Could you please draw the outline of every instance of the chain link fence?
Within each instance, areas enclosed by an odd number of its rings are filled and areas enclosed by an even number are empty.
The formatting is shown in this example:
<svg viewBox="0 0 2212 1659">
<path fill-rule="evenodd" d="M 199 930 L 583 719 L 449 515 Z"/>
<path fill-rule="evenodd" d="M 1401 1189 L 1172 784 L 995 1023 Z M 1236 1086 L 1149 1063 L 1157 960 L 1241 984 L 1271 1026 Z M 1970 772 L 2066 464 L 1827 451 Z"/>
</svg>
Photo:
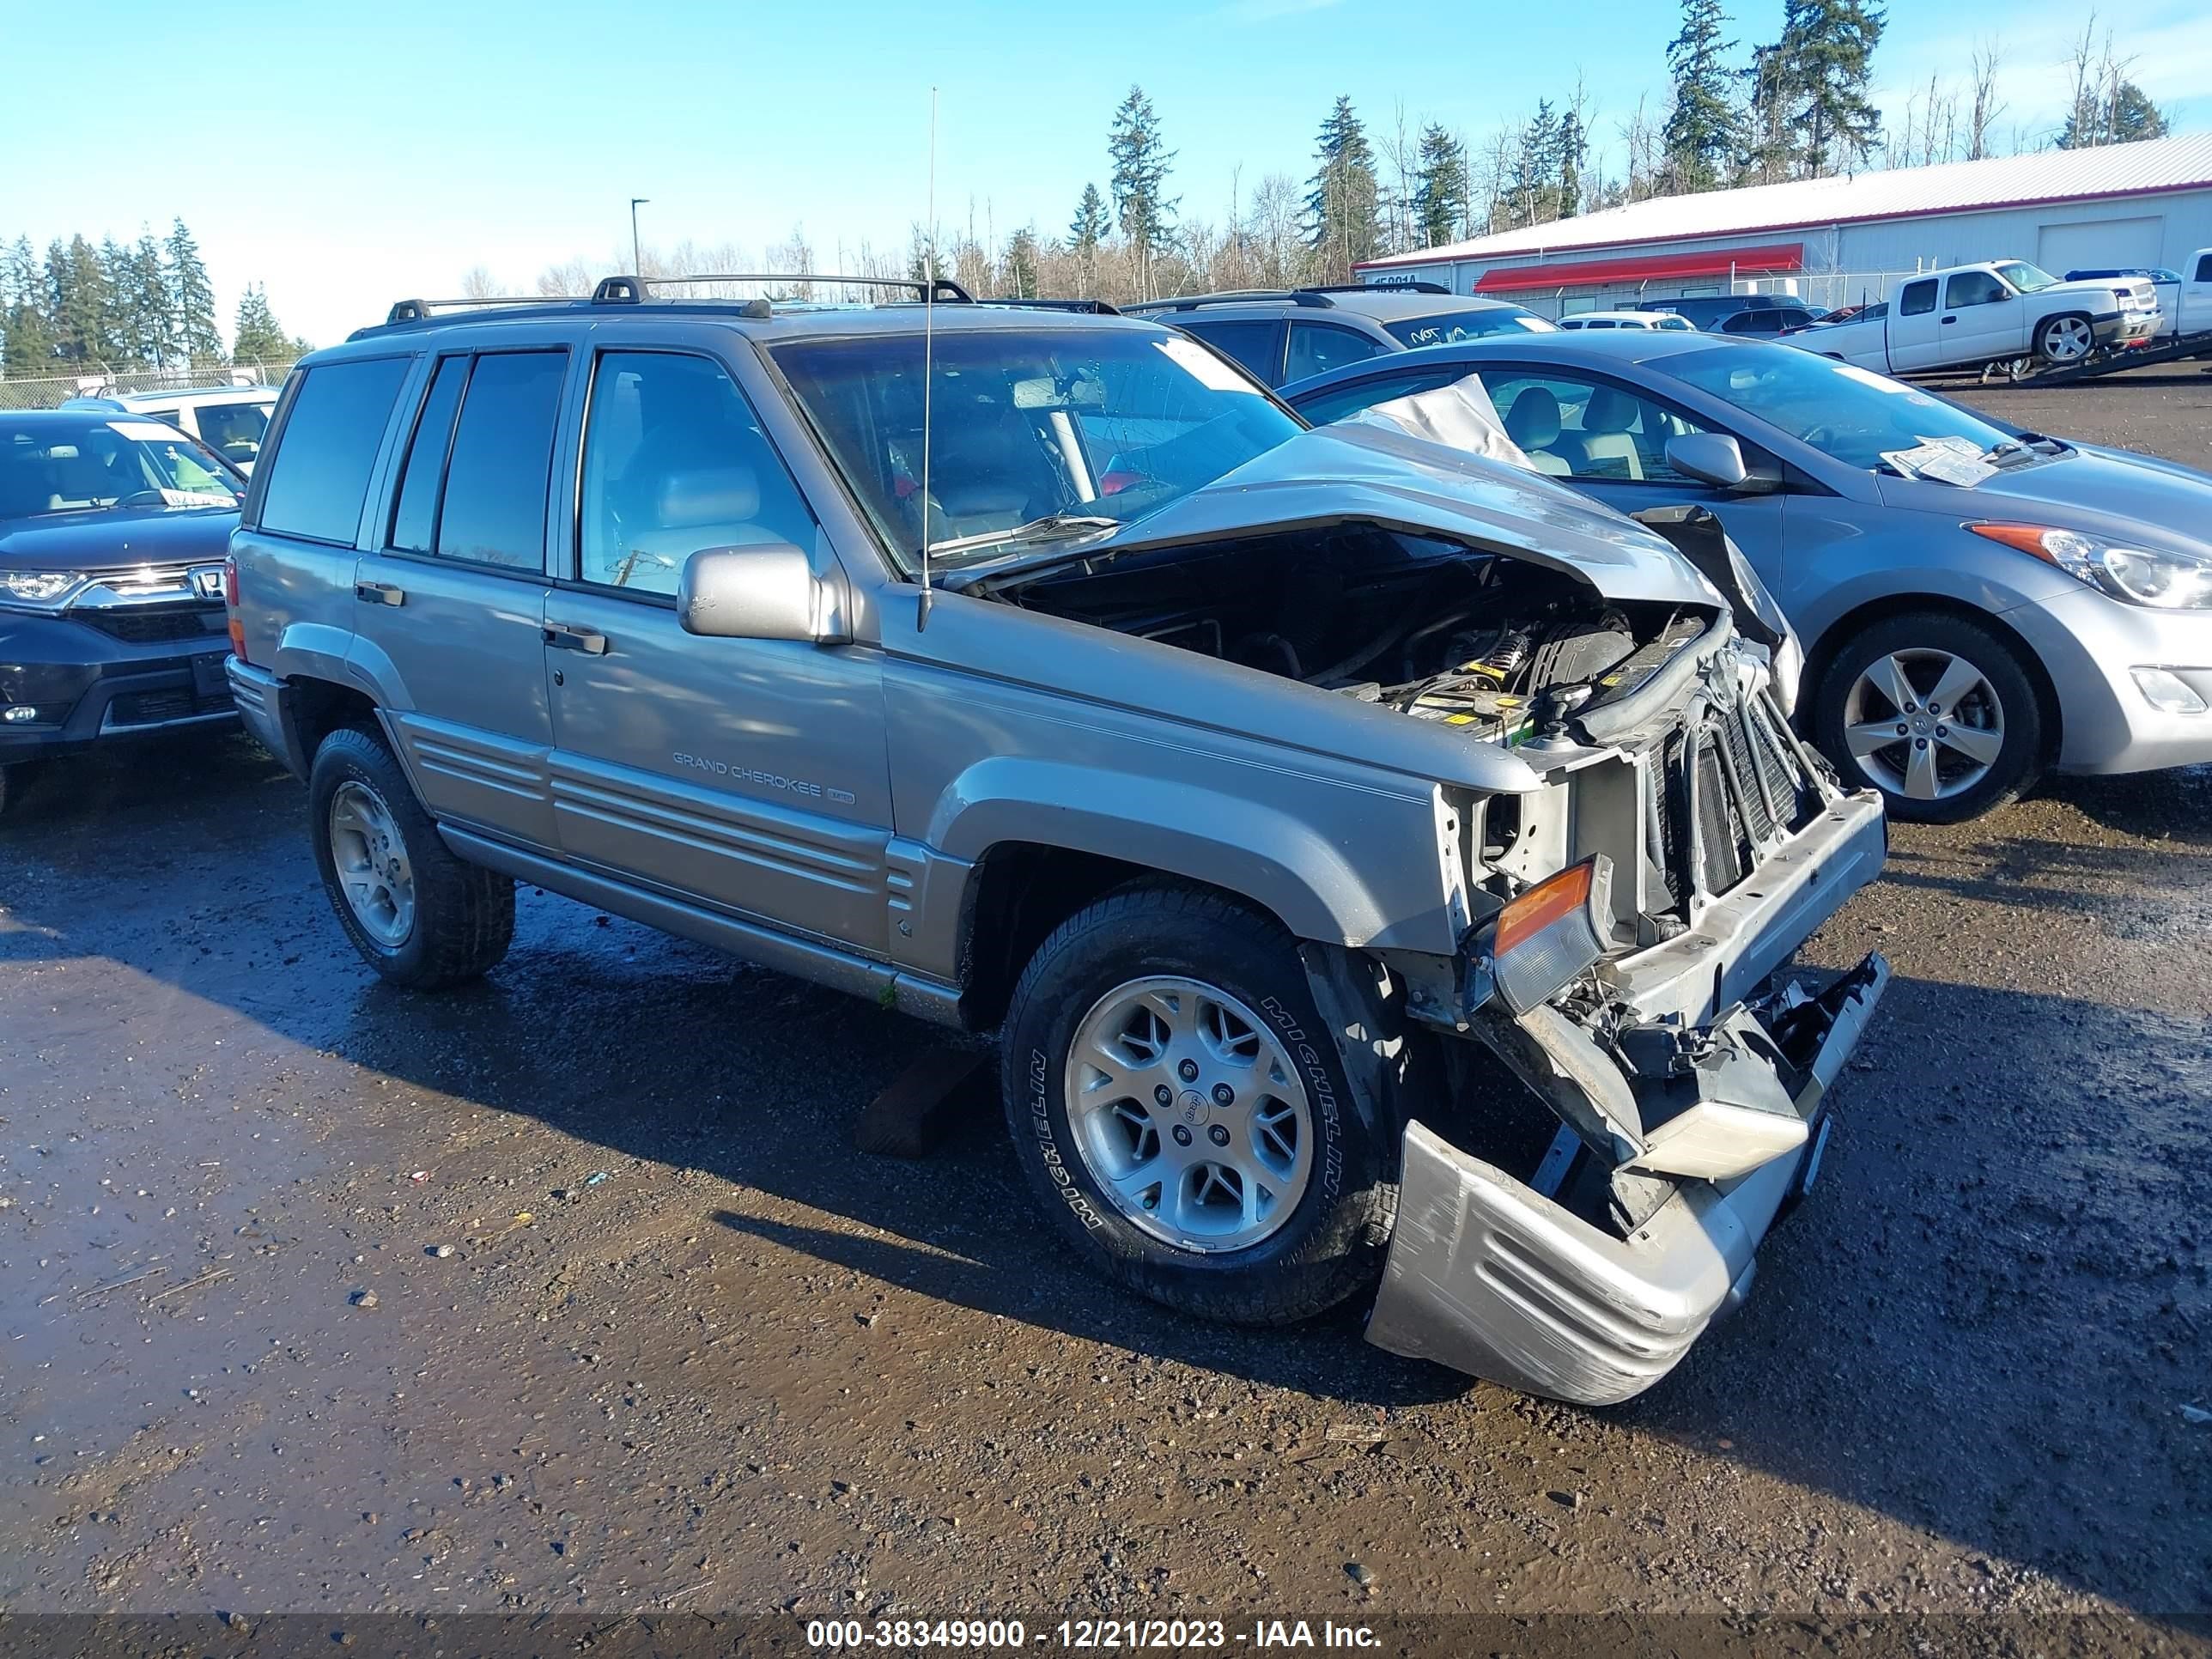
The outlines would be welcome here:
<svg viewBox="0 0 2212 1659">
<path fill-rule="evenodd" d="M 292 367 L 291 361 L 267 362 L 251 360 L 211 368 L 131 366 L 113 369 L 104 364 L 89 365 L 75 374 L 27 378 L 0 377 L 0 410 L 52 409 L 74 398 L 236 386 L 278 386 Z"/>
</svg>

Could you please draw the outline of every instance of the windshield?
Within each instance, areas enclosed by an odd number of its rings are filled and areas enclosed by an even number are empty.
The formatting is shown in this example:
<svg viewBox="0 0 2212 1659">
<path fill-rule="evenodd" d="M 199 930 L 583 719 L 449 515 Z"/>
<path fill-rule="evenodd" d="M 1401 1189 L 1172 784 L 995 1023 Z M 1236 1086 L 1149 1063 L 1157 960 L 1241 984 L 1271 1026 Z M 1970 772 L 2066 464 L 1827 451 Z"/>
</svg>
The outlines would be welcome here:
<svg viewBox="0 0 2212 1659">
<path fill-rule="evenodd" d="M 202 404 L 197 411 L 197 423 L 202 441 L 234 465 L 248 469 L 256 459 L 265 434 L 273 402 L 245 401 Z"/>
<path fill-rule="evenodd" d="M 1666 360 L 1664 367 L 1674 377 L 1789 434 L 1843 464 L 1871 471 L 1883 467 L 1882 455 L 1947 437 L 1966 440 L 1982 452 L 2011 442 L 2011 434 L 1959 406 L 1880 374 L 1784 344 L 1747 343 L 1689 351 Z"/>
<path fill-rule="evenodd" d="M 1144 328 L 950 330 L 934 338 L 927 510 L 932 558 L 951 568 L 997 555 L 1022 542 L 1112 529 L 1181 498 L 1292 436 L 1302 426 L 1238 369 L 1194 341 Z M 918 573 L 923 522 L 923 337 L 918 333 L 804 341 L 775 348 L 772 355 L 836 462 L 909 575 Z"/>
<path fill-rule="evenodd" d="M 1500 306 L 1467 309 L 1384 322 L 1386 331 L 1410 349 L 1456 343 L 1503 333 L 1553 331 L 1555 325 L 1540 316 L 1516 307 Z"/>
<path fill-rule="evenodd" d="M 199 443 L 171 428 L 144 419 L 118 418 L 112 421 L 64 425 L 45 422 L 10 425 L 0 419 L 0 520 L 122 507 L 237 507 L 244 492 L 238 477 Z"/>
<path fill-rule="evenodd" d="M 2038 267 L 2022 261 L 2009 261 L 1995 265 L 1996 272 L 2016 289 L 2023 292 L 2033 292 L 2056 286 L 2058 280 Z"/>
</svg>

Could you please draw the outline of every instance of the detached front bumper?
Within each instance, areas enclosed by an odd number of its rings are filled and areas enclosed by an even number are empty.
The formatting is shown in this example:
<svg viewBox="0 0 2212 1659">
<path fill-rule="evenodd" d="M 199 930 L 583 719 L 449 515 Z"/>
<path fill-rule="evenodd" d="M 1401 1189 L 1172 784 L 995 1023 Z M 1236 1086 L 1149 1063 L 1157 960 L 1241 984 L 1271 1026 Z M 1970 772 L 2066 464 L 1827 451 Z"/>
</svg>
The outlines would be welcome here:
<svg viewBox="0 0 2212 1659">
<path fill-rule="evenodd" d="M 1711 1322 L 1748 1291 L 1757 1249 L 1785 1206 L 1813 1185 L 1828 1137 L 1826 1092 L 1855 1048 L 1887 986 L 1890 970 L 1878 954 L 1859 965 L 1813 1030 L 1800 1018 L 1791 1042 L 1809 1044 L 1796 1097 L 1793 1148 L 1728 1179 L 1686 1181 L 1625 1237 L 1614 1237 L 1498 1168 L 1455 1147 L 1417 1121 L 1407 1127 L 1397 1223 L 1367 1339 L 1392 1352 L 1434 1361 L 1533 1394 L 1591 1406 L 1632 1399 L 1667 1375 Z"/>
<path fill-rule="evenodd" d="M 1547 1002 L 1517 1019 L 1494 1000 L 1471 1014 L 1468 1027 L 1554 1113 L 1563 1126 L 1542 1165 L 1525 1182 L 1413 1121 L 1404 1132 L 1398 1218 L 1367 1339 L 1395 1353 L 1431 1359 L 1529 1393 L 1595 1406 L 1626 1401 L 1665 1376 L 1711 1322 L 1748 1291 L 1756 1249 L 1779 1215 L 1816 1176 L 1828 1132 L 1826 1097 L 1887 987 L 1887 963 L 1872 955 L 1814 998 L 1784 983 L 1778 970 L 1793 950 L 1880 872 L 1887 841 L 1878 801 L 1865 794 L 1835 796 L 1733 890 L 1704 905 L 1690 930 L 1601 969 L 1604 1022 Z"/>
</svg>

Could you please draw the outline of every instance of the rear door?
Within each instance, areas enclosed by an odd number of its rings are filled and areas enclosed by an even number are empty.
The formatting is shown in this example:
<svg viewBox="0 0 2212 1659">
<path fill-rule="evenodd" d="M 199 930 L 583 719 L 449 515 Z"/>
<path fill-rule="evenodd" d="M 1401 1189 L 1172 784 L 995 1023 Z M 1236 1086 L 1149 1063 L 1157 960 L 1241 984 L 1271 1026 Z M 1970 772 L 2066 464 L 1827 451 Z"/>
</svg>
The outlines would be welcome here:
<svg viewBox="0 0 2212 1659">
<path fill-rule="evenodd" d="M 1939 280 L 1932 277 L 1907 282 L 1899 290 L 1897 301 L 1891 309 L 1886 331 L 1887 363 L 1866 363 L 1860 354 L 1853 353 L 1853 359 L 1864 366 L 1904 371 L 1929 368 L 1942 361 L 1940 343 Z"/>
<path fill-rule="evenodd" d="M 879 652 L 870 647 L 693 636 L 682 629 L 674 603 L 679 576 L 690 553 L 718 547 L 789 542 L 834 568 L 836 557 L 738 380 L 744 366 L 647 322 L 600 328 L 580 408 L 580 448 L 561 470 L 580 488 L 563 501 L 556 586 L 545 611 L 555 740 L 551 791 L 565 856 L 740 915 L 874 952 L 886 948 L 890 909 L 887 859 L 891 819 Z"/>
<path fill-rule="evenodd" d="M 400 691 L 385 714 L 422 797 L 434 813 L 540 848 L 556 844 L 548 766 L 553 742 L 544 643 L 547 512 L 556 421 L 572 353 L 560 347 L 448 353 L 431 359 L 410 388 L 416 403 L 389 507 L 356 571 L 357 657 L 368 677 Z"/>
<path fill-rule="evenodd" d="M 1272 387 L 1283 383 L 1283 325 L 1274 320 L 1192 318 L 1170 313 L 1175 325 L 1242 366 L 1262 383 Z"/>
</svg>

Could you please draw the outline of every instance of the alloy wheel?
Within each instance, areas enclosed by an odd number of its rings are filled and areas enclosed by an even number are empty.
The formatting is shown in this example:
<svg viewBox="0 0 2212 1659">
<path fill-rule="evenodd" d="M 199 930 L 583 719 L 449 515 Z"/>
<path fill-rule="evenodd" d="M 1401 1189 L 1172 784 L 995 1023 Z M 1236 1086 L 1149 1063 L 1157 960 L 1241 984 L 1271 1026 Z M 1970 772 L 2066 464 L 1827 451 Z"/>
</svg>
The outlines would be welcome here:
<svg viewBox="0 0 2212 1659">
<path fill-rule="evenodd" d="M 1937 800 L 1959 795 L 1979 784 L 2000 758 L 2005 735 L 2003 704 L 1985 674 L 1966 659 L 1937 648 L 1901 650 L 1877 658 L 1858 675 L 1847 695 L 1844 714 L 1844 737 L 1850 753 L 1867 780 L 1892 794 L 1916 800 Z"/>
<path fill-rule="evenodd" d="M 367 784 L 350 779 L 337 786 L 328 808 L 328 836 L 334 870 L 349 908 L 358 924 L 377 943 L 393 949 L 404 943 L 413 928 L 416 906 L 413 877 L 404 840 L 386 802 Z"/>
<path fill-rule="evenodd" d="M 2041 343 L 2044 355 L 2053 362 L 2068 363 L 2078 361 L 2087 356 L 2094 342 L 2094 336 L 2089 324 L 2079 317 L 2063 317 L 2051 320 L 2042 331 Z"/>
<path fill-rule="evenodd" d="M 1313 1116 L 1304 1081 L 1268 1024 L 1237 998 L 1195 979 L 1170 975 L 1129 981 L 1101 997 L 1077 1026 L 1065 1072 L 1066 1107 L 1084 1164 L 1115 1207 L 1137 1227 L 1172 1246 L 1204 1254 L 1244 1249 L 1269 1237 L 1290 1218 L 1310 1181 L 1314 1149 Z"/>
</svg>

